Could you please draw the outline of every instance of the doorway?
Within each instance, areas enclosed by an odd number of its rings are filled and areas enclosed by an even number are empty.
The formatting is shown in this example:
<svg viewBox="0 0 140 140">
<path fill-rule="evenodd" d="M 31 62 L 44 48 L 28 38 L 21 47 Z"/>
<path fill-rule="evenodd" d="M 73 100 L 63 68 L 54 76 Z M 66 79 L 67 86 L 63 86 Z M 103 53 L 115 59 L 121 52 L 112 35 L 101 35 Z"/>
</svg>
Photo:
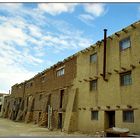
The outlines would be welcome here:
<svg viewBox="0 0 140 140">
<path fill-rule="evenodd" d="M 115 111 L 105 111 L 106 113 L 106 120 L 105 118 L 106 123 L 106 127 L 109 128 L 115 127 Z"/>
<path fill-rule="evenodd" d="M 62 113 L 59 113 L 58 116 L 58 129 L 62 129 Z"/>
</svg>

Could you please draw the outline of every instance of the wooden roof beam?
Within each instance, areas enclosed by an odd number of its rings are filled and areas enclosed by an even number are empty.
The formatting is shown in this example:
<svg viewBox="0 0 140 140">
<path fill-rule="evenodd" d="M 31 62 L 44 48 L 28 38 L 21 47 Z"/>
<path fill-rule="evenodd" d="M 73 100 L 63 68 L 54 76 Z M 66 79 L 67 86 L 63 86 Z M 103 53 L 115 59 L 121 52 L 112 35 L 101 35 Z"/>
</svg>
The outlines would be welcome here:
<svg viewBox="0 0 140 140">
<path fill-rule="evenodd" d="M 118 37 L 120 37 L 120 34 L 116 33 L 114 34 Z"/>
<path fill-rule="evenodd" d="M 122 31 L 126 33 L 128 33 L 128 30 L 127 30 L 123 28 Z"/>
<path fill-rule="evenodd" d="M 132 67 L 132 69 L 136 68 L 136 66 L 132 64 L 130 64 L 130 67 Z"/>
<path fill-rule="evenodd" d="M 136 29 L 136 25 L 135 27 L 134 24 L 131 24 L 131 27 L 134 29 Z"/>
<path fill-rule="evenodd" d="M 128 108 L 132 108 L 132 106 L 131 105 L 127 105 Z"/>
<path fill-rule="evenodd" d="M 119 71 L 115 69 L 113 70 L 117 73 L 119 73 Z"/>
<path fill-rule="evenodd" d="M 123 69 L 125 71 L 127 69 L 123 67 L 120 68 Z"/>
<path fill-rule="evenodd" d="M 109 36 L 108 38 L 112 40 L 113 40 L 113 38 Z"/>
<path fill-rule="evenodd" d="M 98 76 L 93 76 L 97 79 L 98 79 Z"/>
<path fill-rule="evenodd" d="M 106 72 L 110 75 L 112 75 L 112 73 L 110 72 Z"/>
</svg>

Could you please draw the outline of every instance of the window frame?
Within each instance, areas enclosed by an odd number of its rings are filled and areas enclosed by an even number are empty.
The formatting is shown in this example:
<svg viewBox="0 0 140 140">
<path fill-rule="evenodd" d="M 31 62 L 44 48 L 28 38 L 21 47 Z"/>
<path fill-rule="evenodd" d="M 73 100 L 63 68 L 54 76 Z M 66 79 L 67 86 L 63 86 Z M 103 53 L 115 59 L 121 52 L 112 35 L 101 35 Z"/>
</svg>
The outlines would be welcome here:
<svg viewBox="0 0 140 140">
<path fill-rule="evenodd" d="M 59 77 L 64 75 L 65 73 L 65 68 L 63 67 L 61 68 L 56 70 L 56 77 Z M 61 72 L 62 72 L 62 73 L 61 74 Z"/>
<path fill-rule="evenodd" d="M 134 123 L 134 110 L 123 110 L 122 114 L 123 112 L 122 117 L 124 118 L 122 118 L 124 123 Z M 130 114 L 125 114 L 125 113 L 129 113 Z M 128 115 L 130 116 L 127 116 Z"/>
<path fill-rule="evenodd" d="M 90 86 L 89 84 L 90 88 L 90 91 L 97 91 L 98 87 L 98 81 L 99 80 L 95 79 L 90 81 Z M 92 85 L 95 84 L 96 84 L 96 87 Z"/>
<path fill-rule="evenodd" d="M 120 40 L 119 42 L 120 52 L 121 52 L 129 48 L 131 48 L 131 40 L 129 35 L 128 37 L 126 37 Z M 125 42 L 127 40 L 129 40 L 130 45 L 128 46 L 130 47 L 125 48 L 124 49 L 122 45 L 124 41 Z"/>
<path fill-rule="evenodd" d="M 127 71 L 127 72 L 120 73 L 120 86 L 127 86 L 132 85 L 132 72 L 131 71 Z M 131 76 L 127 78 L 128 77 L 124 77 L 128 75 L 129 75 Z M 128 78 L 129 78 L 129 79 L 128 80 Z"/>
<path fill-rule="evenodd" d="M 96 63 L 97 61 L 97 52 L 96 52 L 90 55 L 90 63 Z M 93 57 L 96 56 L 96 60 L 92 59 L 92 57 Z"/>
<path fill-rule="evenodd" d="M 99 111 L 97 110 L 92 110 L 91 113 L 91 120 L 93 120 L 98 121 L 99 119 Z"/>
</svg>

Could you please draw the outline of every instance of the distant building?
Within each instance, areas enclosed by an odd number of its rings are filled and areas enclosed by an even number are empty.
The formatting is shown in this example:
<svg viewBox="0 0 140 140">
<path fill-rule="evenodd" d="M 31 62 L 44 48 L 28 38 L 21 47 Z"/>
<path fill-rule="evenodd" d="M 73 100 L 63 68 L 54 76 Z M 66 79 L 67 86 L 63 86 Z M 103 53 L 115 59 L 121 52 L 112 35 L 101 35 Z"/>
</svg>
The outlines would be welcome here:
<svg viewBox="0 0 140 140">
<path fill-rule="evenodd" d="M 106 38 L 106 43 L 102 40 L 91 46 L 65 59 L 61 62 L 59 62 L 48 69 L 36 75 L 32 78 L 22 83 L 12 86 L 11 95 L 5 98 L 3 117 L 18 121 L 32 122 L 37 123 L 42 126 L 46 126 L 50 129 L 60 129 L 66 131 L 79 131 L 87 133 L 91 133 L 102 132 L 111 127 L 128 128 L 130 132 L 140 134 L 140 118 L 139 120 L 140 112 L 140 20 Z M 106 53 L 104 47 L 105 43 L 106 45 Z"/>
<path fill-rule="evenodd" d="M 5 95 L 6 96 L 8 95 L 5 93 L 0 93 L 0 117 L 2 114 L 4 102 Z"/>
</svg>

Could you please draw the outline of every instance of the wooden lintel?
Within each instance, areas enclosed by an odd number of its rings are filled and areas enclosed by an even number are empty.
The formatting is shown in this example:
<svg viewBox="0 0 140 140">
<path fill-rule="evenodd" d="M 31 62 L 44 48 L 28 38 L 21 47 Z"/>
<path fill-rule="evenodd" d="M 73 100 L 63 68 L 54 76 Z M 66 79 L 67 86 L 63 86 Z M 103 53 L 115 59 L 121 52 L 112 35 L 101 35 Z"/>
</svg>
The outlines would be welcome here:
<svg viewBox="0 0 140 140">
<path fill-rule="evenodd" d="M 128 33 L 128 30 L 124 29 L 122 29 L 123 32 Z"/>
<path fill-rule="evenodd" d="M 120 37 L 120 34 L 116 33 L 114 34 L 118 37 Z"/>
<path fill-rule="evenodd" d="M 134 24 L 131 24 L 131 27 L 134 29 L 136 29 L 136 25 L 135 27 Z"/>
</svg>

